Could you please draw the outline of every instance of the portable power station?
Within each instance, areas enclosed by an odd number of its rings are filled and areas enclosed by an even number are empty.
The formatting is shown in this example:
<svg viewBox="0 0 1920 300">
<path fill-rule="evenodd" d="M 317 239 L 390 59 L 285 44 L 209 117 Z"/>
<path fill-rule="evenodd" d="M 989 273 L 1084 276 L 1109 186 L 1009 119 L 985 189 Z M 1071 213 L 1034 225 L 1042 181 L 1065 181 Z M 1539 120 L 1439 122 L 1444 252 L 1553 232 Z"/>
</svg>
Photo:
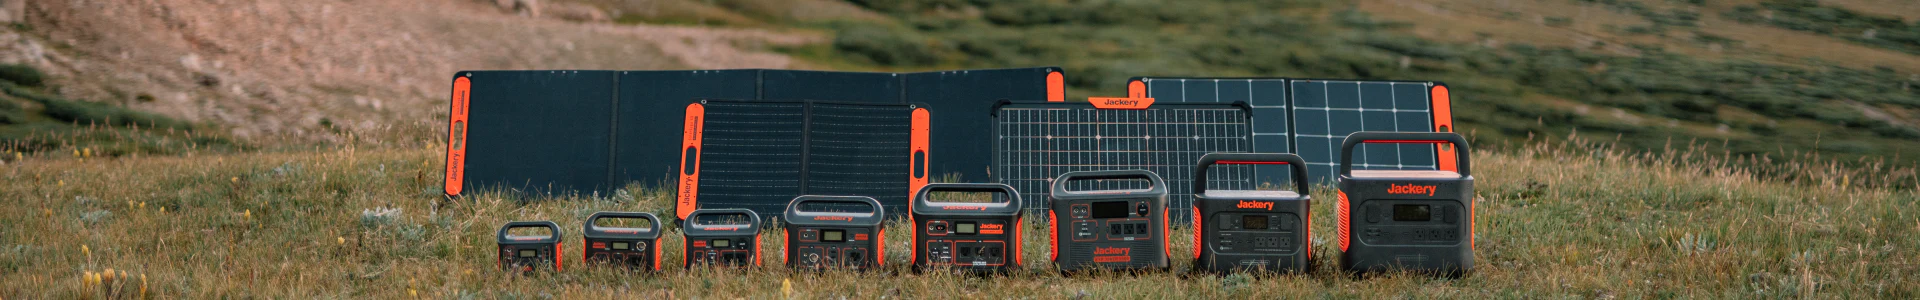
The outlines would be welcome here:
<svg viewBox="0 0 1920 300">
<path fill-rule="evenodd" d="M 1168 191 L 1164 180 L 1156 174 L 1145 170 L 1118 170 L 1114 171 L 1081 171 L 1064 173 L 1055 178 L 1049 194 L 1049 223 L 1052 247 L 1051 260 L 1062 272 L 1070 272 L 1099 269 L 1120 270 L 1133 270 L 1166 269 L 1169 265 L 1167 234 L 1168 211 L 1166 206 Z M 1150 186 L 1144 189 L 1071 191 L 1068 186 L 1078 181 L 1094 180 L 1145 180 Z"/>
<path fill-rule="evenodd" d="M 883 205 L 871 197 L 857 196 L 826 196 L 806 195 L 794 198 L 789 204 L 783 214 L 785 221 L 785 242 L 782 247 L 782 257 L 790 268 L 806 270 L 845 269 L 862 270 L 884 266 L 884 234 L 882 223 L 886 216 Z"/>
<path fill-rule="evenodd" d="M 750 210 L 744 209 L 697 209 L 688 214 L 683 231 L 685 238 L 685 249 L 683 253 L 685 266 L 689 268 L 700 265 L 731 266 L 760 266 L 758 235 L 760 228 L 761 218 Z"/>
<path fill-rule="evenodd" d="M 1466 140 L 1456 133 L 1357 132 L 1347 137 L 1343 143 L 1338 178 L 1339 194 L 1336 206 L 1338 243 L 1341 251 L 1340 265 L 1343 270 L 1359 272 L 1402 270 L 1458 275 L 1470 271 L 1473 265 L 1474 229 L 1473 179 L 1470 170 L 1470 152 Z M 1457 170 L 1354 170 L 1351 157 L 1356 146 L 1368 143 L 1423 144 L 1456 148 Z"/>
<path fill-rule="evenodd" d="M 511 271 L 530 272 L 541 269 L 550 269 L 558 272 L 562 267 L 561 243 L 562 233 L 558 225 L 549 221 L 518 221 L 511 222 L 500 228 L 497 234 L 498 253 L 498 263 L 503 270 Z M 550 232 L 546 235 L 518 235 L 510 234 L 511 230 L 517 228 L 545 228 Z"/>
<path fill-rule="evenodd" d="M 975 273 L 999 273 L 1018 268 L 1023 264 L 1021 235 L 1023 202 L 1018 191 L 1005 184 L 977 183 L 932 183 L 917 191 L 910 208 L 910 223 L 914 230 L 912 261 L 916 270 L 946 268 Z M 991 193 L 994 200 L 987 203 L 938 201 L 931 196 L 935 192 L 958 192 Z"/>
<path fill-rule="evenodd" d="M 584 225 L 583 258 L 587 261 L 622 264 L 630 268 L 641 270 L 660 270 L 660 250 L 658 242 L 661 224 L 655 214 L 640 212 L 603 212 L 592 213 Z M 648 227 L 617 227 L 596 225 L 603 219 L 641 219 L 647 222 Z"/>
<path fill-rule="evenodd" d="M 1202 156 L 1194 172 L 1194 194 L 1193 220 L 1195 268 L 1215 272 L 1253 271 L 1295 272 L 1311 270 L 1311 200 L 1305 162 L 1299 155 L 1284 153 L 1212 153 Z M 1208 167 L 1217 164 L 1287 165 L 1291 171 L 1294 184 L 1293 191 L 1221 190 L 1207 190 Z"/>
</svg>

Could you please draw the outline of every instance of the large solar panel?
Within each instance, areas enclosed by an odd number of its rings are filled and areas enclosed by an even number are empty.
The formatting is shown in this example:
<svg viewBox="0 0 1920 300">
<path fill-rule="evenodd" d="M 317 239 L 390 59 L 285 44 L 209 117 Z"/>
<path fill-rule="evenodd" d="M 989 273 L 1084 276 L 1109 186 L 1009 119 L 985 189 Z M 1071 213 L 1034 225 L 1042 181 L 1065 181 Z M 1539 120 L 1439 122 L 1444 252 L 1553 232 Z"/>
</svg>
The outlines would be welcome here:
<svg viewBox="0 0 1920 300">
<path fill-rule="evenodd" d="M 603 195 L 632 183 L 661 187 L 675 183 L 680 153 L 674 140 L 681 135 L 681 116 L 687 103 L 696 99 L 800 100 L 817 99 L 882 104 L 925 103 L 955 112 L 931 124 L 934 132 L 947 132 L 931 142 L 934 148 L 947 149 L 951 153 L 930 167 L 935 175 L 957 174 L 971 181 L 985 180 L 990 164 L 987 145 L 990 107 L 999 99 L 1061 99 L 1062 76 L 1058 67 L 902 73 L 841 72 L 748 69 L 724 70 L 571 71 L 567 70 L 456 71 L 449 109 L 447 163 L 443 185 L 448 195 L 456 196 L 475 187 L 499 188 L 524 194 L 570 193 Z"/>
<path fill-rule="evenodd" d="M 784 101 L 705 100 L 687 107 L 681 178 L 676 208 L 681 218 L 696 208 L 746 208 L 765 215 L 778 215 L 793 197 L 801 195 L 839 195 L 872 197 L 886 205 L 890 211 L 903 212 L 909 195 L 926 182 L 925 134 L 914 134 L 915 129 L 925 131 L 927 114 L 921 105 Z"/>
<path fill-rule="evenodd" d="M 1291 153 L 1291 111 L 1287 102 L 1288 88 L 1285 79 L 1271 78 L 1221 79 L 1209 78 L 1140 78 L 1129 83 L 1130 94 L 1136 97 L 1155 98 L 1157 103 L 1222 103 L 1245 102 L 1252 108 L 1253 117 L 1250 121 L 1252 128 L 1253 147 L 1249 152 Z M 1288 166 L 1272 165 L 1257 165 L 1252 167 L 1254 182 L 1284 185 L 1292 180 Z"/>
<path fill-rule="evenodd" d="M 1173 218 L 1184 221 L 1187 215 L 1183 209 L 1191 207 L 1194 164 L 1207 152 L 1246 152 L 1252 149 L 1250 108 L 1243 103 L 1156 103 L 1145 109 L 1100 109 L 1087 102 L 1047 102 L 1043 103 L 1010 103 L 995 108 L 994 179 L 1017 189 L 1025 199 L 1045 199 L 1055 176 L 1071 171 L 1145 169 L 1160 175 L 1168 185 Z M 1230 165 L 1214 168 L 1209 175 L 1210 185 L 1226 189 L 1250 189 L 1252 170 L 1248 166 Z M 1088 181 L 1070 183 L 1069 190 L 1105 190 L 1145 188 L 1143 183 L 1135 181 Z M 1045 201 L 1030 201 L 1027 208 L 1038 211 L 1045 209 Z"/>
<path fill-rule="evenodd" d="M 1297 152 L 1308 162 L 1310 175 L 1315 182 L 1332 183 L 1340 159 L 1338 148 L 1348 134 L 1362 130 L 1416 132 L 1452 131 L 1445 85 L 1434 82 L 1320 80 L 1273 78 L 1160 78 L 1142 77 L 1131 79 L 1128 92 L 1138 97 L 1151 97 L 1162 102 L 1195 103 L 1245 101 L 1254 104 L 1255 152 Z M 1357 149 L 1356 168 L 1402 170 L 1451 169 L 1451 156 L 1437 155 L 1435 146 L 1416 144 L 1367 144 Z M 1280 166 L 1255 166 L 1256 180 L 1263 183 L 1285 183 L 1290 175 Z"/>
</svg>

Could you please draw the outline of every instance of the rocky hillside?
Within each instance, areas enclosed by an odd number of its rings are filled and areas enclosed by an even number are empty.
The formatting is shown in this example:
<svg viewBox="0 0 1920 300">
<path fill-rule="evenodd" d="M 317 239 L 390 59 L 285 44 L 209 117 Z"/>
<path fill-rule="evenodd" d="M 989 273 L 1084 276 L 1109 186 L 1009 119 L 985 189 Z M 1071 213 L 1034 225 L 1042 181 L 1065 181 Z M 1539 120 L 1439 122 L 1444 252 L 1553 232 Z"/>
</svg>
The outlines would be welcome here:
<svg viewBox="0 0 1920 300">
<path fill-rule="evenodd" d="M 518 1 L 427 0 L 417 1 L 314 1 L 142 0 L 16 1 L 0 1 L 18 7 L 14 25 L 0 30 L 0 63 L 23 64 L 48 73 L 48 93 L 84 101 L 127 107 L 214 127 L 240 138 L 269 136 L 338 141 L 347 137 L 376 142 L 438 138 L 438 123 L 445 117 L 447 79 L 458 69 L 629 69 L 791 67 L 795 64 L 784 55 L 761 50 L 766 47 L 803 44 L 823 39 L 819 34 L 801 32 L 614 23 L 603 9 L 583 4 Z"/>
</svg>

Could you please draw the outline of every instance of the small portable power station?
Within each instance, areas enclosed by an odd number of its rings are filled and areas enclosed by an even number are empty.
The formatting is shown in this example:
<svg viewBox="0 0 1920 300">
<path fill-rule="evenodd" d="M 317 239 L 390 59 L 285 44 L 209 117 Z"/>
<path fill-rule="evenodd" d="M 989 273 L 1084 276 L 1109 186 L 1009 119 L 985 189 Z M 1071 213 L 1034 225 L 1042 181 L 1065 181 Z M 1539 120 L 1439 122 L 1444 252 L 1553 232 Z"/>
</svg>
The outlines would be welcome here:
<svg viewBox="0 0 1920 300">
<path fill-rule="evenodd" d="M 558 225 L 549 221 L 516 221 L 507 224 L 499 229 L 497 234 L 498 254 L 498 263 L 503 270 L 511 271 L 530 272 L 542 269 L 561 270 L 562 266 L 562 233 Z M 516 228 L 546 228 L 550 234 L 544 235 L 514 235 L 509 232 Z"/>
<path fill-rule="evenodd" d="M 881 222 L 885 219 L 884 207 L 875 198 L 860 196 L 828 196 L 806 195 L 793 198 L 784 212 L 786 238 L 782 248 L 782 254 L 787 266 L 795 269 L 808 270 L 841 269 L 862 270 L 884 266 L 884 233 Z"/>
<path fill-rule="evenodd" d="M 1217 272 L 1252 271 L 1293 272 L 1311 270 L 1311 200 L 1305 162 L 1299 155 L 1282 153 L 1211 153 L 1201 157 L 1194 174 L 1193 230 L 1196 248 L 1194 253 L 1196 269 Z M 1226 190 L 1210 190 L 1206 187 L 1209 167 L 1218 164 L 1270 164 L 1287 165 L 1292 172 L 1293 191 Z"/>
<path fill-rule="evenodd" d="M 1456 275 L 1471 271 L 1473 264 L 1474 205 L 1469 146 L 1462 136 L 1450 133 L 1357 132 L 1347 137 L 1342 146 L 1338 178 L 1339 194 L 1336 206 L 1338 243 L 1341 252 L 1340 265 L 1342 269 L 1355 272 L 1398 270 Z M 1422 144 L 1456 148 L 1457 170 L 1353 170 L 1352 159 L 1355 146 L 1369 143 Z"/>
<path fill-rule="evenodd" d="M 744 209 L 697 209 L 688 214 L 683 231 L 685 238 L 684 262 L 686 267 L 690 268 L 701 265 L 728 266 L 760 266 L 758 234 L 760 229 L 761 218 L 750 210 Z"/>
<path fill-rule="evenodd" d="M 1166 206 L 1168 191 L 1164 180 L 1158 175 L 1146 170 L 1117 170 L 1113 171 L 1079 171 L 1065 173 L 1055 178 L 1049 193 L 1049 223 L 1052 247 L 1051 260 L 1063 273 L 1099 269 L 1134 271 L 1166 269 L 1169 265 L 1167 231 L 1168 212 Z M 1071 183 L 1085 180 L 1145 180 L 1151 185 L 1144 189 L 1127 189 L 1072 191 L 1067 187 Z"/>
<path fill-rule="evenodd" d="M 1024 204 L 1017 191 L 1005 184 L 976 183 L 934 183 L 923 187 L 916 194 L 910 207 L 910 223 L 914 230 L 912 260 L 916 270 L 945 268 L 974 273 L 1001 273 L 1022 266 L 1022 212 Z M 933 192 L 956 192 L 989 193 L 995 200 L 991 202 L 950 202 L 933 199 Z"/>
<path fill-rule="evenodd" d="M 592 213 L 584 225 L 583 258 L 588 261 L 621 264 L 637 270 L 660 270 L 660 250 L 658 242 L 661 224 L 654 214 L 642 212 L 603 212 Z M 648 227 L 617 227 L 596 225 L 603 219 L 639 219 L 647 221 Z"/>
</svg>

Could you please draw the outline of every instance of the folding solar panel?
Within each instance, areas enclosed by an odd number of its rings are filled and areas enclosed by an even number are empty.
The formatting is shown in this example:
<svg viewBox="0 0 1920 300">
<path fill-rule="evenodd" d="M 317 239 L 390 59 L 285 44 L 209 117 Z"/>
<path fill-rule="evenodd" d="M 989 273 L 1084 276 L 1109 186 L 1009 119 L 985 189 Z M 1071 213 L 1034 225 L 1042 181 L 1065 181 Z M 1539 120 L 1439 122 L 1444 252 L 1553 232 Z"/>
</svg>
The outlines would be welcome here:
<svg viewBox="0 0 1920 300">
<path fill-rule="evenodd" d="M 665 187 L 677 178 L 682 113 L 688 101 L 705 98 L 778 101 L 813 99 L 879 104 L 925 103 L 954 109 L 955 114 L 930 125 L 934 131 L 955 133 L 932 141 L 934 148 L 953 149 L 953 155 L 929 167 L 934 174 L 958 174 L 968 178 L 983 178 L 991 163 L 985 145 L 990 108 L 998 99 L 1061 99 L 1061 71 L 1057 67 L 901 73 L 845 72 L 749 69 L 723 70 L 619 71 L 456 71 L 450 107 L 445 192 L 452 197 L 477 187 L 497 187 L 526 194 L 562 193 L 603 194 L 631 183 Z"/>
<path fill-rule="evenodd" d="M 1131 107 L 1114 107 L 1088 102 L 1039 102 L 1005 103 L 994 110 L 994 177 L 997 182 L 1013 186 L 1026 199 L 1045 199 L 1055 176 L 1073 171 L 1145 169 L 1161 176 L 1167 185 L 1175 220 L 1185 220 L 1185 208 L 1191 208 L 1192 168 L 1202 155 L 1214 152 L 1247 152 L 1253 150 L 1251 109 L 1244 103 L 1156 103 L 1152 100 L 1138 99 L 1147 103 Z M 1217 167 L 1208 174 L 1213 187 L 1251 189 L 1252 169 L 1244 165 Z M 1077 181 L 1068 186 L 1069 190 L 1107 190 L 1147 188 L 1144 182 L 1111 180 L 1107 181 Z M 1029 209 L 1044 210 L 1046 203 L 1028 203 Z"/>
<path fill-rule="evenodd" d="M 682 218 L 697 208 L 742 208 L 765 214 L 782 212 L 790 200 L 801 195 L 871 196 L 890 208 L 904 212 L 911 194 L 927 182 L 929 112 L 923 105 L 809 101 L 701 100 L 685 108 L 676 212 Z"/>
<path fill-rule="evenodd" d="M 1233 102 L 1244 101 L 1254 106 L 1254 151 L 1299 153 L 1307 162 L 1314 182 L 1330 183 L 1340 160 L 1338 146 L 1348 134 L 1362 130 L 1416 132 L 1451 131 L 1450 101 L 1444 84 L 1432 82 L 1327 80 L 1272 78 L 1170 78 L 1140 77 L 1129 80 L 1129 93 L 1137 97 L 1150 97 L 1162 102 L 1184 103 Z M 1419 170 L 1452 169 L 1451 151 L 1428 145 L 1370 144 L 1362 146 L 1356 167 L 1375 169 Z M 1283 183 L 1290 179 L 1284 168 L 1276 166 L 1255 166 L 1255 180 L 1264 183 Z"/>
</svg>

